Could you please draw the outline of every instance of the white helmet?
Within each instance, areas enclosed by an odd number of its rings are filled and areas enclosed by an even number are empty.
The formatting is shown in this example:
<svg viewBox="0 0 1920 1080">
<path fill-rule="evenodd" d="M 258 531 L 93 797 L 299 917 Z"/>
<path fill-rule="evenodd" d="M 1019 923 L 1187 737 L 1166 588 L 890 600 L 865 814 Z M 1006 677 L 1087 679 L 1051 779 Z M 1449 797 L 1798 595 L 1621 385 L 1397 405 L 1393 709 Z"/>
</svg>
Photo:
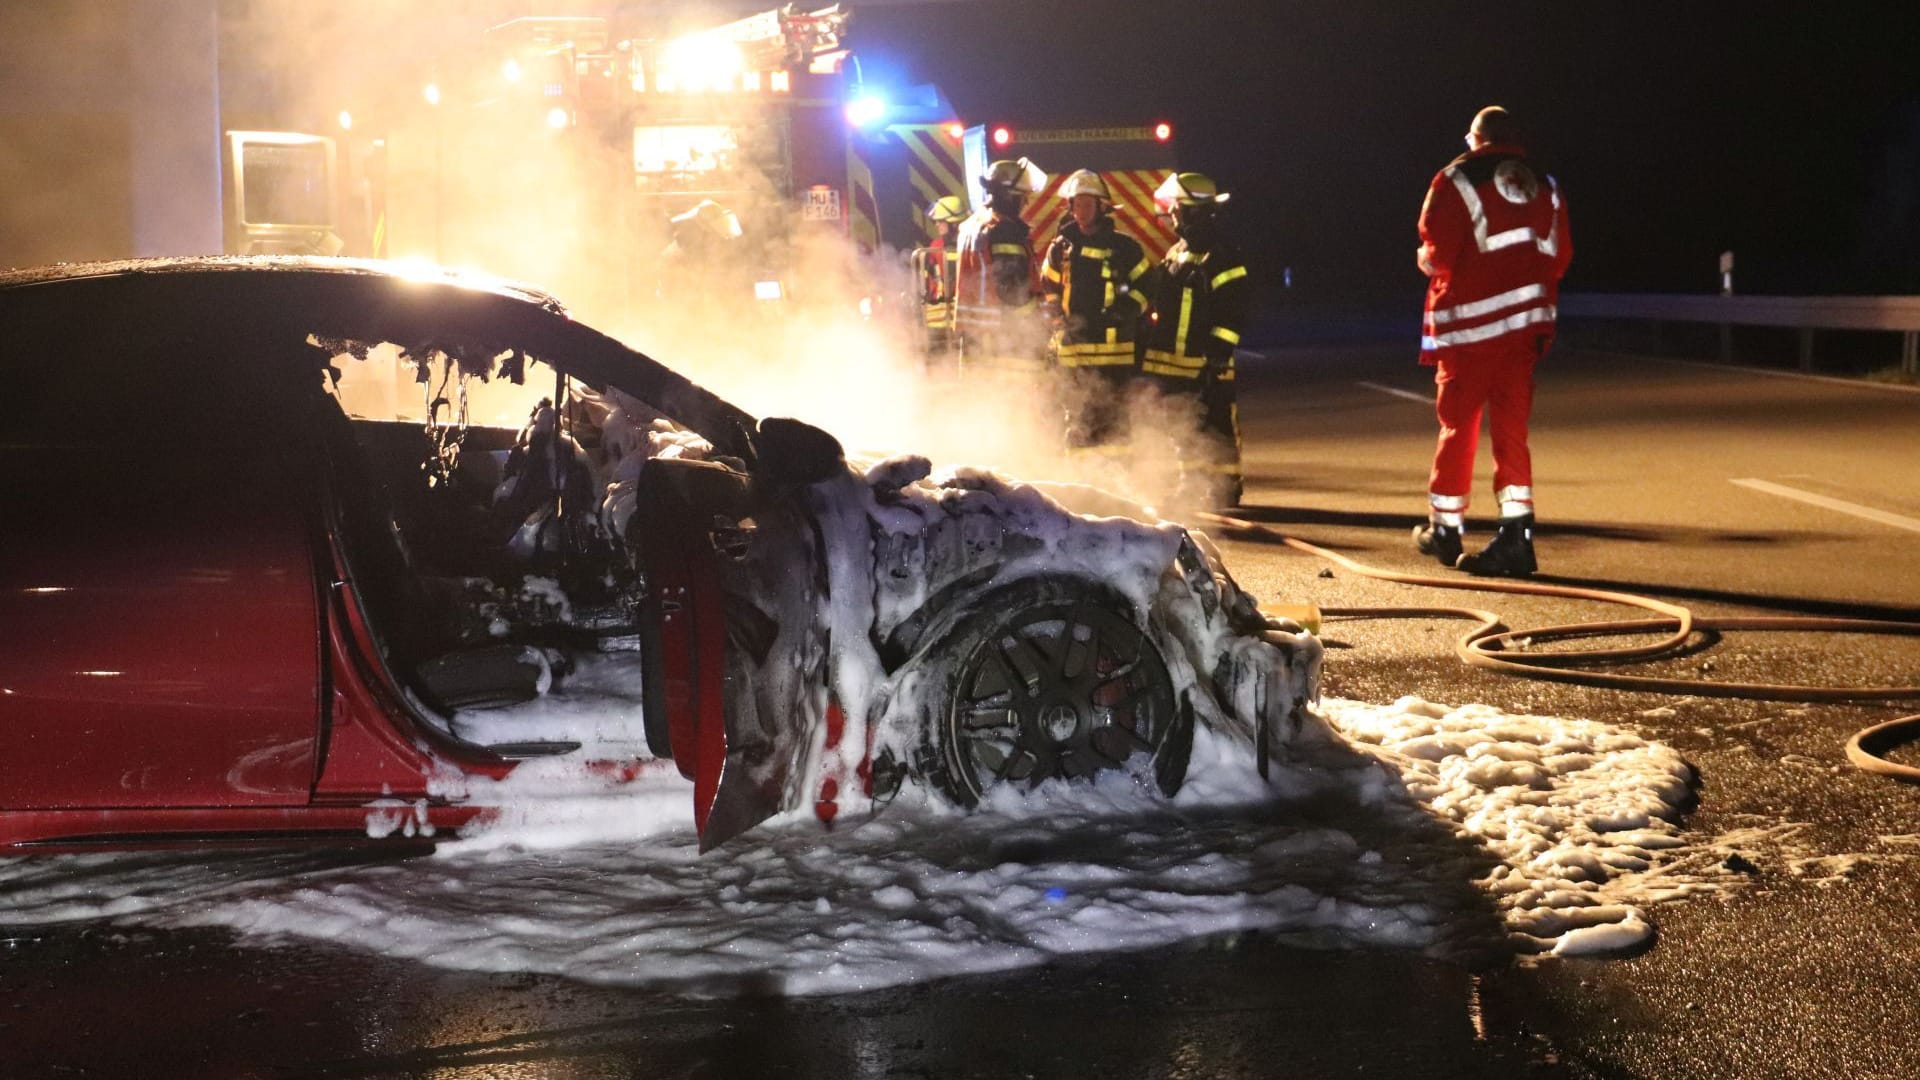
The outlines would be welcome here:
<svg viewBox="0 0 1920 1080">
<path fill-rule="evenodd" d="M 1093 195 L 1108 205 L 1113 202 L 1109 189 L 1099 173 L 1087 169 L 1080 169 L 1071 174 L 1062 186 L 1061 193 L 1063 198 L 1070 200 L 1080 195 Z"/>
</svg>

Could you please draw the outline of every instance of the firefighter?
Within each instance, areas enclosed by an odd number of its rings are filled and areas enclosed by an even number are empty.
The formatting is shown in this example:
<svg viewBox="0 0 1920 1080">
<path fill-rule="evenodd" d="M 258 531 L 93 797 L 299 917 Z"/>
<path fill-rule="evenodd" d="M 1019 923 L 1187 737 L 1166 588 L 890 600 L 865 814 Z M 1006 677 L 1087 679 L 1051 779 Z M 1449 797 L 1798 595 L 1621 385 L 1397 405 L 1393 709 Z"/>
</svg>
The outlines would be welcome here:
<svg viewBox="0 0 1920 1080">
<path fill-rule="evenodd" d="M 1098 173 L 1084 169 L 1074 172 L 1061 187 L 1061 197 L 1068 201 L 1071 214 L 1046 252 L 1041 274 L 1049 311 L 1057 313 L 1059 327 L 1054 340 L 1056 363 L 1071 375 L 1080 376 L 1070 391 L 1068 441 L 1070 449 L 1105 444 L 1120 434 L 1121 403 L 1134 373 L 1136 330 L 1148 297 L 1139 289 L 1152 266 L 1139 242 L 1114 227 L 1110 190 Z"/>
<path fill-rule="evenodd" d="M 919 302 L 924 314 L 925 348 L 930 361 L 944 358 L 953 348 L 954 302 L 955 282 L 959 260 L 959 249 L 954 237 L 956 227 L 967 218 L 965 204 L 961 197 L 949 195 L 935 200 L 927 209 L 926 215 L 934 224 L 935 235 L 929 244 L 915 249 L 910 259 L 919 293 Z"/>
<path fill-rule="evenodd" d="M 1231 198 L 1208 177 L 1197 172 L 1173 173 L 1155 192 L 1156 205 L 1173 223 L 1179 239 L 1167 252 L 1152 290 L 1154 317 L 1142 339 L 1141 372 L 1167 395 L 1192 400 L 1202 417 L 1203 456 L 1209 496 L 1217 506 L 1237 506 L 1243 492 L 1235 379 L 1235 352 L 1245 327 L 1250 304 L 1248 272 L 1236 246 L 1224 237 L 1219 208 Z"/>
<path fill-rule="evenodd" d="M 1044 370 L 1045 333 L 1038 311 L 1038 286 L 1028 224 L 1019 216 L 1027 197 L 1045 185 L 1046 176 L 1026 159 L 994 161 L 980 177 L 985 205 L 958 227 L 955 295 L 956 326 L 960 336 L 960 364 L 962 375 L 987 370 L 1036 376 Z"/>
<path fill-rule="evenodd" d="M 739 249 L 743 231 L 736 214 L 712 199 L 703 199 L 691 208 L 669 219 L 672 240 L 661 254 L 658 297 L 669 304 L 702 306 L 712 303 L 723 309 L 735 303 L 747 287 Z"/>
<path fill-rule="evenodd" d="M 1538 569 L 1533 549 L 1534 513 L 1528 430 L 1535 365 L 1546 353 L 1554 336 L 1558 284 L 1572 255 L 1567 210 L 1554 178 L 1540 171 L 1523 153 L 1511 114 L 1492 105 L 1476 114 L 1466 138 L 1468 150 L 1433 177 L 1420 216 L 1416 264 L 1428 277 L 1420 363 L 1436 368 L 1438 437 L 1430 475 L 1428 523 L 1415 529 L 1415 545 L 1421 552 L 1476 575 L 1523 576 Z M 1489 417 L 1495 466 L 1493 482 L 1499 506 L 1498 532 L 1482 552 L 1463 554 L 1464 525 L 1483 410 Z"/>
</svg>

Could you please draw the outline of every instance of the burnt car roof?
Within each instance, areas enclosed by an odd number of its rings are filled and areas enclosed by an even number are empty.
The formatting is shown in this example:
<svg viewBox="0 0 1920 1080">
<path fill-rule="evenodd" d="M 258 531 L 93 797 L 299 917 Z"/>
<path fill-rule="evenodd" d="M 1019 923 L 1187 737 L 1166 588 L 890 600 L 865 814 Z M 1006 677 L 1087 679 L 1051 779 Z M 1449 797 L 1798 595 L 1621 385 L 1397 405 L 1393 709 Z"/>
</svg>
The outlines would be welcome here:
<svg viewBox="0 0 1920 1080">
<path fill-rule="evenodd" d="M 141 310 L 164 311 L 168 320 L 231 328 L 236 333 L 288 331 L 328 338 L 472 348 L 521 348 L 593 386 L 618 388 L 639 398 L 711 441 L 719 452 L 753 461 L 756 419 L 659 362 L 570 317 L 556 298 L 529 285 L 429 268 L 367 260 L 284 256 L 233 256 L 74 263 L 0 272 L 0 318 L 23 307 L 80 325 L 118 318 Z"/>
</svg>

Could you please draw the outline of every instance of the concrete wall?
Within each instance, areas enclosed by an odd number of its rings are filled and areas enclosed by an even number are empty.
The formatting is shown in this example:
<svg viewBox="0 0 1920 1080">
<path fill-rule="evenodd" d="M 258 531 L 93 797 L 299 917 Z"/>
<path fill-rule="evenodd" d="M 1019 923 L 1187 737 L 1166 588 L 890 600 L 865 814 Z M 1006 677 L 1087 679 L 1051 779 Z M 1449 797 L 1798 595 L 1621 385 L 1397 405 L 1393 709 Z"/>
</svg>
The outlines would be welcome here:
<svg viewBox="0 0 1920 1080">
<path fill-rule="evenodd" d="M 0 266 L 152 255 L 218 252 L 222 245 L 219 126 L 217 0 L 39 0 L 26 4 L 0 4 Z"/>
</svg>

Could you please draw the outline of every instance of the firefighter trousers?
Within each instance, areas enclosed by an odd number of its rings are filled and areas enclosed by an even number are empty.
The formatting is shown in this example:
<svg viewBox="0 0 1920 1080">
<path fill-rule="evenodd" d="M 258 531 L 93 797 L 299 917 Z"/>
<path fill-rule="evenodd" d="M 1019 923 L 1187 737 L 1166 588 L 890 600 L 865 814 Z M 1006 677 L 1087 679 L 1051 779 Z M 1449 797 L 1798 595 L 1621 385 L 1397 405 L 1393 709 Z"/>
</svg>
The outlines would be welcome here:
<svg viewBox="0 0 1920 1080">
<path fill-rule="evenodd" d="M 1224 506 L 1237 505 L 1242 484 L 1241 461 L 1241 436 L 1239 428 L 1235 374 L 1233 367 L 1209 361 L 1196 378 L 1155 375 L 1142 376 L 1168 399 L 1187 401 L 1189 414 L 1199 420 L 1198 444 L 1194 449 L 1195 471 L 1205 473 L 1214 504 Z"/>
<path fill-rule="evenodd" d="M 1439 433 L 1429 481 L 1430 502 L 1435 511 L 1459 514 L 1467 508 L 1483 414 L 1489 422 L 1495 468 L 1493 484 L 1505 517 L 1509 509 L 1530 511 L 1532 479 L 1528 432 L 1534 385 L 1534 367 L 1552 341 L 1550 335 L 1510 335 L 1487 342 L 1455 347 L 1438 356 L 1435 378 Z"/>
<path fill-rule="evenodd" d="M 1090 366 L 1061 366 L 1058 370 L 1062 377 L 1059 381 L 1063 410 L 1067 420 L 1066 441 L 1070 450 L 1124 443 L 1128 440 L 1127 396 L 1134 377 L 1134 367 L 1130 364 Z"/>
</svg>

